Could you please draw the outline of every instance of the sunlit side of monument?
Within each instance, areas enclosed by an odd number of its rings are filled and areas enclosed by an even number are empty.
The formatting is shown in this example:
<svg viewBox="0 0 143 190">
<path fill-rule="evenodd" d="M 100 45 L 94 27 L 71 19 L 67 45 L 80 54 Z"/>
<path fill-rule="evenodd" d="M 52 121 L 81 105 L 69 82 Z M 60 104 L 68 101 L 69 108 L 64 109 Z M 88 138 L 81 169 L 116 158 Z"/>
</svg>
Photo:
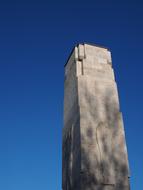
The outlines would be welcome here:
<svg viewBox="0 0 143 190">
<path fill-rule="evenodd" d="M 114 72 L 112 66 L 111 54 L 108 49 L 88 44 L 78 44 L 73 50 L 65 66 L 65 76 L 64 99 L 64 117 L 63 140 L 63 145 L 62 149 L 63 153 L 62 172 L 62 190 L 129 190 L 129 172 L 128 159 L 125 138 L 122 115 L 120 109 L 117 88 L 114 76 Z"/>
</svg>

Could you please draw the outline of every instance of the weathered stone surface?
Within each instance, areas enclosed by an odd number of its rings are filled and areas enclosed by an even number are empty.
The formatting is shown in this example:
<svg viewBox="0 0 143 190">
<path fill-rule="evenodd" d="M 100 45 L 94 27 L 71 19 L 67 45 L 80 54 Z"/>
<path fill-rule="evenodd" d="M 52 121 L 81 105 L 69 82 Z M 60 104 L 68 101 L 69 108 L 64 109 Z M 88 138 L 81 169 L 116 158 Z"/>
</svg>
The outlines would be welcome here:
<svg viewBox="0 0 143 190">
<path fill-rule="evenodd" d="M 105 48 L 98 47 L 91 45 L 85 44 L 81 44 L 75 47 L 65 67 L 65 80 L 64 103 L 64 117 L 63 140 L 63 179 L 62 186 L 63 190 L 129 190 L 129 170 L 126 145 L 123 124 L 122 116 L 119 105 L 118 93 L 111 61 L 111 53 Z"/>
</svg>

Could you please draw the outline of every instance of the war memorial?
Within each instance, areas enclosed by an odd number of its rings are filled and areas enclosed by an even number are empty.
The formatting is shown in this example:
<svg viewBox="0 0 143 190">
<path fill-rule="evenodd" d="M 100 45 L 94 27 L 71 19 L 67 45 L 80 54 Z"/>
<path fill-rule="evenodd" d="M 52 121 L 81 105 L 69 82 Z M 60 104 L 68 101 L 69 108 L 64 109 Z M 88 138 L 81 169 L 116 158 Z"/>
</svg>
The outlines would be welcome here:
<svg viewBox="0 0 143 190">
<path fill-rule="evenodd" d="M 62 154 L 62 190 L 130 190 L 129 179 L 130 175 L 128 162 L 128 158 L 122 114 L 120 110 L 119 100 L 117 87 L 112 66 L 111 52 L 106 48 L 88 44 L 78 44 L 73 49 L 65 66 L 64 97 L 64 124 L 63 131 Z"/>
</svg>

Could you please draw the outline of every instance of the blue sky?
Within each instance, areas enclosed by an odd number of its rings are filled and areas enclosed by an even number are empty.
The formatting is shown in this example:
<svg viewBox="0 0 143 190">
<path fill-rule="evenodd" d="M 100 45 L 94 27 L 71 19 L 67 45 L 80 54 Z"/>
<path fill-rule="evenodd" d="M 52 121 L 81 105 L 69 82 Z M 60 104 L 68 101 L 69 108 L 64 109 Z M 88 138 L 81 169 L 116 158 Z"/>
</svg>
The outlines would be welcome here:
<svg viewBox="0 0 143 190">
<path fill-rule="evenodd" d="M 115 72 L 119 91 L 121 110 L 123 113 L 129 157 L 131 173 L 131 190 L 143 189 L 143 182 L 142 178 L 143 174 L 143 150 L 142 146 L 143 132 L 143 84 L 143 6 L 143 2 L 137 0 L 132 1 L 124 0 L 117 1 L 109 0 L 67 1 L 63 0 L 59 1 L 52 0 L 46 1 L 19 1 L 0 1 L 0 190 L 61 190 L 61 147 L 63 119 L 63 101 L 64 65 L 73 46 L 79 42 L 87 42 L 107 46 L 112 52 L 113 65 Z"/>
</svg>

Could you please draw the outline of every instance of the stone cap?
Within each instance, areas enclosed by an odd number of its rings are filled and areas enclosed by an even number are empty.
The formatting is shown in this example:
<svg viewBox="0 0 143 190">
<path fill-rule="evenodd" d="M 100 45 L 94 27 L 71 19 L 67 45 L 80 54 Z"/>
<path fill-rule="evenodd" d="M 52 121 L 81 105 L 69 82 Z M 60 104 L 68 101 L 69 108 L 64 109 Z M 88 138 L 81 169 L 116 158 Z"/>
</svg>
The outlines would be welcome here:
<svg viewBox="0 0 143 190">
<path fill-rule="evenodd" d="M 75 49 L 75 47 L 78 47 L 80 45 L 86 45 L 84 44 L 88 45 L 93 46 L 98 48 L 105 49 L 105 50 L 110 51 L 109 48 L 99 45 L 91 43 L 77 43 L 72 49 L 72 50 L 64 66 L 64 68 L 67 64 Z"/>
</svg>

